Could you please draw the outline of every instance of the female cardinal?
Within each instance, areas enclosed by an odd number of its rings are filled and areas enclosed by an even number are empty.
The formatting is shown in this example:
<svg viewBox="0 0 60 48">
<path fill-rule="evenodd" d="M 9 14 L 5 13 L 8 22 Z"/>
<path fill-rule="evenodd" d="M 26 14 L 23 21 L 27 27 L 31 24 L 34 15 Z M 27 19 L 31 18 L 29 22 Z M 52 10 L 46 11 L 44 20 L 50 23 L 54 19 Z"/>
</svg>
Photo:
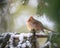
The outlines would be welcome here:
<svg viewBox="0 0 60 48">
<path fill-rule="evenodd" d="M 52 31 L 53 33 L 53 31 L 43 26 L 43 24 L 39 21 L 35 19 L 34 19 L 31 15 L 27 21 L 27 26 L 30 31 L 33 29 L 40 32 L 41 31 L 45 32 L 44 31 L 44 29 L 49 30 L 47 31 Z"/>
</svg>

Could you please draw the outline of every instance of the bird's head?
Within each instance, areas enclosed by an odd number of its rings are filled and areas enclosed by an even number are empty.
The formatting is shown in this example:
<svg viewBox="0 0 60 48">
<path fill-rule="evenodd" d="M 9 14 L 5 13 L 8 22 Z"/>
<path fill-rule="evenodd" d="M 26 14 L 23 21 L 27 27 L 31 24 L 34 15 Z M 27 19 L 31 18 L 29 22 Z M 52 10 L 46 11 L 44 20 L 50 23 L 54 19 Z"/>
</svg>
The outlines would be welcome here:
<svg viewBox="0 0 60 48">
<path fill-rule="evenodd" d="M 34 17 L 33 19 L 33 16 L 30 16 L 28 20 L 27 19 L 28 22 L 33 21 Z"/>
</svg>

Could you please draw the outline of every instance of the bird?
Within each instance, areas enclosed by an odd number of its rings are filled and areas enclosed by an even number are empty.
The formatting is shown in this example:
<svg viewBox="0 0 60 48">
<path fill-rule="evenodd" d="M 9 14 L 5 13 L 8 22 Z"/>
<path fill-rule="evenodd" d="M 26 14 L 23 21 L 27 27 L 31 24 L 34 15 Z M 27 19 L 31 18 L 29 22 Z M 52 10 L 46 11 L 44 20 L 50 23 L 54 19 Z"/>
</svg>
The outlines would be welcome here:
<svg viewBox="0 0 60 48">
<path fill-rule="evenodd" d="M 42 23 L 34 18 L 32 17 L 34 16 L 30 16 L 28 20 L 27 21 L 27 27 L 30 32 L 32 29 L 33 29 L 39 32 L 41 31 L 44 32 L 44 29 L 52 32 L 55 32 L 45 27 L 44 26 Z"/>
</svg>

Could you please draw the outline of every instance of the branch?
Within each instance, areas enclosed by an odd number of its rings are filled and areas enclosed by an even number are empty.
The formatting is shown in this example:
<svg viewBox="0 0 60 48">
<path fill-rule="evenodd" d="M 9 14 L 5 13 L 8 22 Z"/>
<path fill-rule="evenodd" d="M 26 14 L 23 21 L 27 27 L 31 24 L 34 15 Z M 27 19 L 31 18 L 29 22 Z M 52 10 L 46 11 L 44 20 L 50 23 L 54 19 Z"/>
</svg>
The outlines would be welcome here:
<svg viewBox="0 0 60 48">
<path fill-rule="evenodd" d="M 10 36 L 8 33 L 3 40 L 3 43 L 1 44 L 1 48 L 5 48 L 5 45 L 6 47 L 8 40 L 9 42 Z"/>
</svg>

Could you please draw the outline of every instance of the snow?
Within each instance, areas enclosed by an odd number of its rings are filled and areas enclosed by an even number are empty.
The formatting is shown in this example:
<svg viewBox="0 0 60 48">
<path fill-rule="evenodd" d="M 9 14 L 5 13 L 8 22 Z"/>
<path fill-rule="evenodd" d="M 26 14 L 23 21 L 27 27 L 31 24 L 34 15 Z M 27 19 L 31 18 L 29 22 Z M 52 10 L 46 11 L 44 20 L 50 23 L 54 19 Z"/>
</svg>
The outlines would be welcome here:
<svg viewBox="0 0 60 48">
<path fill-rule="evenodd" d="M 35 19 L 37 19 L 39 21 L 45 26 L 52 30 L 53 28 L 54 30 L 54 22 L 50 20 L 49 19 L 44 13 L 43 16 L 39 17 L 35 17 Z"/>
<path fill-rule="evenodd" d="M 41 32 L 35 34 L 40 35 L 47 35 L 45 33 L 41 31 Z"/>
<path fill-rule="evenodd" d="M 29 37 L 33 36 L 32 35 L 32 33 L 19 33 L 21 34 L 13 33 L 5 33 L 1 34 L 5 36 L 3 38 L 8 34 L 12 35 L 11 36 L 9 40 L 9 42 L 6 46 L 6 48 L 9 46 L 11 48 L 21 48 L 19 47 L 24 48 L 27 46 L 30 48 L 31 48 L 31 45 L 32 47 L 30 40 L 29 42 Z M 13 46 L 13 41 L 14 39 L 12 38 L 18 38 L 19 41 L 18 42 L 17 46 Z M 46 35 L 44 33 L 40 33 L 40 35 Z M 24 38 L 25 37 L 27 38 Z"/>
<path fill-rule="evenodd" d="M 42 47 L 42 48 L 48 45 L 51 45 L 51 42 L 49 40 L 48 42 L 40 46 Z"/>
<path fill-rule="evenodd" d="M 30 38 L 33 34 L 31 33 L 18 33 L 14 32 L 16 33 L 12 32 L 14 33 L 7 32 L 9 33 L 4 33 L 0 34 L 0 40 L 5 38 L 6 36 L 6 35 L 10 34 L 8 35 L 12 35 L 11 36 L 8 42 L 7 43 L 6 48 L 10 47 L 11 48 L 25 48 L 26 46 L 30 48 L 31 48 L 32 45 L 30 41 L 31 41 Z M 38 44 L 41 46 L 38 48 L 43 48 L 49 45 L 50 47 L 51 43 L 49 40 L 43 44 Z M 39 33 L 35 33 L 38 35 L 47 35 L 45 33 L 41 32 Z M 17 45 L 15 47 L 13 44 L 15 40 L 15 45 L 17 42 Z M 57 44 L 55 43 L 52 44 L 55 46 L 57 46 Z M 13 39 L 16 38 L 18 40 Z M 1 48 L 1 44 L 0 42 L 0 46 Z M 48 33 L 48 35 L 49 35 L 49 34 Z M 25 37 L 25 38 L 24 39 L 24 37 Z M 49 38 L 50 38 L 50 37 L 49 36 Z M 14 40 L 14 41 L 13 42 L 13 40 Z"/>
<path fill-rule="evenodd" d="M 26 45 L 30 47 L 31 47 L 31 45 L 29 41 L 27 41 L 23 43 L 22 43 L 24 40 L 24 36 L 28 37 L 26 36 L 28 36 L 29 38 L 30 34 L 22 33 L 21 34 L 17 35 L 12 34 L 11 37 L 10 41 L 12 45 L 13 36 L 14 37 L 19 37 L 19 41 L 20 40 L 18 44 L 18 48 L 19 47 L 25 48 L 26 46 Z"/>
<path fill-rule="evenodd" d="M 29 0 L 29 5 L 33 7 L 37 7 L 38 3 L 38 0 Z"/>
<path fill-rule="evenodd" d="M 17 3 L 13 3 L 11 4 L 9 10 L 10 8 L 10 13 L 12 14 L 16 12 L 17 6 L 19 5 L 19 1 L 15 2 Z"/>
</svg>

